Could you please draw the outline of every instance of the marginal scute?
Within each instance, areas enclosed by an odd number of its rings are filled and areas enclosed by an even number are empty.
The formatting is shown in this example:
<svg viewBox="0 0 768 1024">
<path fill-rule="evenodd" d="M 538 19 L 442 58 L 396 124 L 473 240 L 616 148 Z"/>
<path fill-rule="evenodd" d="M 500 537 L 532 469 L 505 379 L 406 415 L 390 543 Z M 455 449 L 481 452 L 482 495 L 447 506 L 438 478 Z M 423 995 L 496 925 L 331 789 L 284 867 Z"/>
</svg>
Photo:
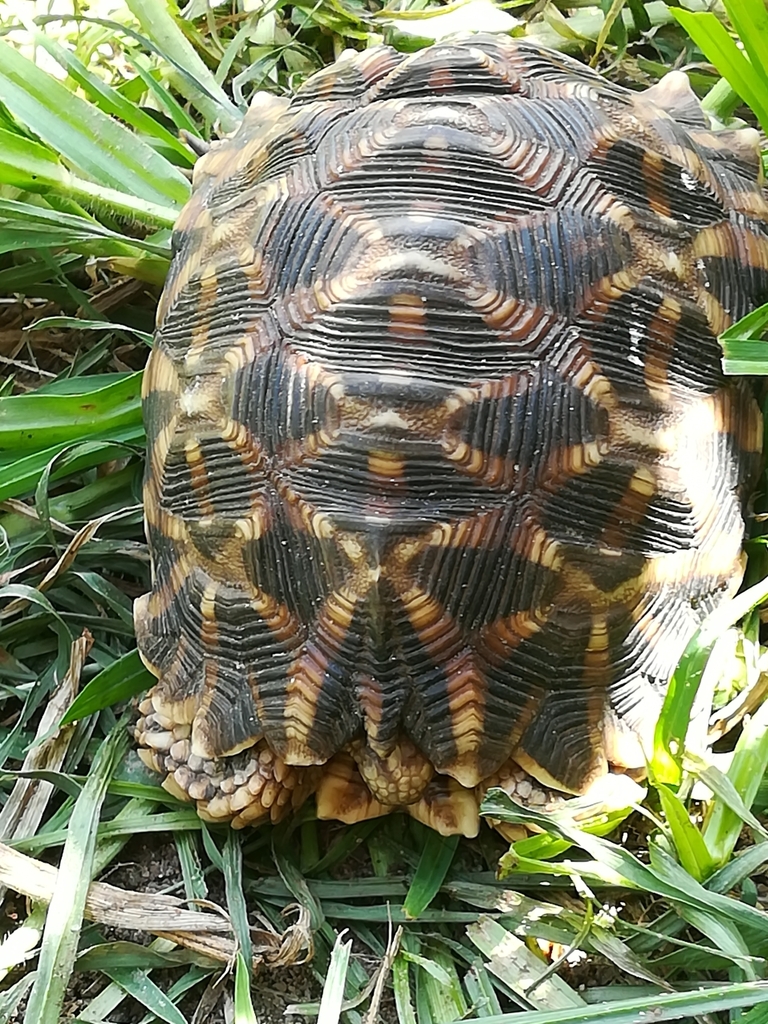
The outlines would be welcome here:
<svg viewBox="0 0 768 1024">
<path fill-rule="evenodd" d="M 443 834 L 477 835 L 480 799 L 493 784 L 532 806 L 554 806 L 568 794 L 610 794 L 643 769 L 670 674 L 694 631 L 740 584 L 747 503 L 760 466 L 763 418 L 748 384 L 723 375 L 718 337 L 735 319 L 768 300 L 768 209 L 754 132 L 713 132 L 683 75 L 675 72 L 644 93 L 629 93 L 572 60 L 520 39 L 478 34 L 405 55 L 385 46 L 350 55 L 306 82 L 291 100 L 258 96 L 237 133 L 211 146 L 195 168 L 193 196 L 175 225 L 172 262 L 142 391 L 149 446 L 144 494 L 154 584 L 134 608 L 139 652 L 158 682 L 139 708 L 136 735 L 142 757 L 175 796 L 194 801 L 203 817 L 239 827 L 284 817 L 315 793 L 318 815 L 351 823 L 401 810 Z"/>
</svg>

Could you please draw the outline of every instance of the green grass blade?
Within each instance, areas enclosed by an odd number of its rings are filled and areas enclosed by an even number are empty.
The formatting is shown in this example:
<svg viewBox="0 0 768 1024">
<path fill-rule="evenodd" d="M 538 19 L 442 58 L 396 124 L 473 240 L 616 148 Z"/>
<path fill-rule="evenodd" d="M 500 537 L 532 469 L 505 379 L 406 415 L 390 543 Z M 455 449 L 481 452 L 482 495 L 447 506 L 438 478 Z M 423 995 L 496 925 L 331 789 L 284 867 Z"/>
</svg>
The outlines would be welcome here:
<svg viewBox="0 0 768 1024">
<path fill-rule="evenodd" d="M 189 196 L 190 184 L 173 165 L 135 134 L 71 91 L 8 44 L 0 41 L 0 99 L 21 123 L 29 128 L 69 163 L 93 181 L 119 192 L 126 192 L 160 206 L 179 210 Z"/>
<path fill-rule="evenodd" d="M 395 958 L 392 969 L 392 982 L 396 1008 L 400 1024 L 418 1024 L 412 1002 L 409 975 L 409 965 L 403 951 Z"/>
<path fill-rule="evenodd" d="M 126 456 L 126 446 L 142 444 L 144 440 L 143 424 L 134 424 L 128 427 L 105 431 L 110 440 L 87 441 L 74 445 L 61 444 L 7 463 L 0 452 L 0 500 L 22 495 L 34 490 L 47 466 L 55 459 L 60 461 L 50 474 L 50 480 L 57 480 L 83 469 L 89 468 Z M 96 428 L 90 435 L 98 437 L 101 432 Z"/>
<path fill-rule="evenodd" d="M 124 721 L 120 723 L 102 743 L 95 758 L 87 781 L 73 811 L 59 867 L 59 876 L 63 883 L 57 887 L 48 909 L 39 960 L 37 977 L 30 993 L 23 1024 L 58 1024 L 68 982 L 75 960 L 87 891 L 91 881 L 96 841 L 96 826 L 109 781 L 119 760 L 126 751 L 128 738 Z"/>
<path fill-rule="evenodd" d="M 720 339 L 723 351 L 723 370 L 728 375 L 740 375 L 763 376 L 768 375 L 768 342 L 761 340 L 736 339 L 732 340 Z"/>
<path fill-rule="evenodd" d="M 209 121 L 220 121 L 226 131 L 232 131 L 239 123 L 243 116 L 231 101 L 182 32 L 164 0 L 126 0 L 126 5 L 139 22 L 143 31 L 175 66 L 184 70 L 184 74 L 178 76 L 177 87 Z"/>
<path fill-rule="evenodd" d="M 440 945 L 430 943 L 431 958 L 423 958 L 424 962 L 442 970 L 443 978 L 439 978 L 437 971 L 428 971 L 422 975 L 422 984 L 430 1009 L 430 1013 L 434 1021 L 443 1024 L 464 1019 L 468 1010 L 468 1006 L 460 982 L 454 961 L 449 951 Z"/>
<path fill-rule="evenodd" d="M 184 881 L 185 894 L 188 900 L 204 900 L 208 898 L 209 892 L 201 862 L 198 849 L 197 837 L 189 833 L 180 833 L 175 838 L 175 843 Z"/>
<path fill-rule="evenodd" d="M 468 927 L 467 935 L 488 961 L 486 968 L 501 979 L 520 999 L 523 1004 L 544 1010 L 563 1010 L 584 1005 L 584 1000 L 564 981 L 557 974 L 549 976 L 548 964 L 529 949 L 524 941 L 495 921 L 487 917 L 481 917 L 477 923 Z"/>
<path fill-rule="evenodd" d="M 98 378 L 93 378 L 92 391 L 78 395 L 61 395 L 43 394 L 13 395 L 0 399 L 0 455 L 7 453 L 19 454 L 63 443 L 70 443 L 93 436 L 95 430 L 108 431 L 134 426 L 141 422 L 141 373 L 133 373 L 99 388 Z"/>
<path fill-rule="evenodd" d="M 309 913 L 312 930 L 317 932 L 321 927 L 324 920 L 324 915 L 322 906 L 312 893 L 305 879 L 292 859 L 296 845 L 288 841 L 290 822 L 284 822 L 272 831 L 272 850 L 273 860 L 283 882 L 291 894 Z"/>
<path fill-rule="evenodd" d="M 46 146 L 16 133 L 0 128 L 0 183 L 24 190 L 45 192 L 54 189 L 65 189 L 70 178 L 68 170 L 62 165 L 56 153 Z"/>
<path fill-rule="evenodd" d="M 92 101 L 105 113 L 118 118 L 146 135 L 153 137 L 173 151 L 185 164 L 191 166 L 196 158 L 178 137 L 136 103 L 132 102 L 87 68 L 73 52 L 45 33 L 37 31 L 31 23 L 28 27 L 36 43 L 44 48 L 68 73 L 82 88 Z"/>
<path fill-rule="evenodd" d="M 425 829 L 424 842 L 418 866 L 402 908 L 408 919 L 417 919 L 430 904 L 442 885 L 452 862 L 458 845 L 458 836 L 444 837 L 433 831 Z"/>
<path fill-rule="evenodd" d="M 744 980 L 753 981 L 758 980 L 757 966 L 761 963 L 760 958 L 750 956 L 750 951 L 746 942 L 734 925 L 714 914 L 706 914 L 689 907 L 683 907 L 680 912 L 682 917 L 696 928 L 713 944 L 739 965 L 738 970 L 743 974 Z"/>
<path fill-rule="evenodd" d="M 438 982 L 443 985 L 449 985 L 451 981 L 450 975 L 446 969 L 434 961 L 423 955 L 407 951 L 403 951 L 402 955 L 406 961 L 419 967 L 428 973 Z"/>
<path fill-rule="evenodd" d="M 726 777 L 740 799 L 745 809 L 749 809 L 768 766 L 768 702 L 765 702 L 745 724 L 736 746 L 733 758 Z M 719 866 L 724 866 L 730 858 L 742 828 L 743 817 L 738 806 L 729 806 L 732 802 L 724 799 L 724 795 L 714 800 L 704 826 L 703 836 L 714 861 Z"/>
<path fill-rule="evenodd" d="M 671 12 L 701 50 L 740 96 L 753 110 L 765 131 L 768 127 L 768 104 L 762 77 L 732 39 L 715 14 L 710 12 L 693 12 L 674 7 Z"/>
<path fill-rule="evenodd" d="M 227 906 L 240 951 L 249 970 L 253 955 L 247 906 L 243 886 L 242 848 L 240 842 L 240 834 L 230 829 L 227 834 L 222 857 Z"/>
<path fill-rule="evenodd" d="M 501 1014 L 501 1007 L 495 990 L 483 963 L 478 958 L 464 977 L 464 984 L 472 1003 L 471 1009 L 479 1018 Z"/>
<path fill-rule="evenodd" d="M 764 96 L 768 91 L 768 73 L 765 68 L 768 63 L 768 14 L 763 0 L 723 0 L 730 21 L 744 47 L 749 58 L 751 67 L 761 81 L 761 91 Z"/>
<path fill-rule="evenodd" d="M 132 53 L 131 62 L 147 88 L 151 92 L 159 107 L 167 112 L 177 129 L 183 129 L 194 135 L 199 137 L 198 128 L 193 119 L 175 99 L 168 89 L 156 80 L 146 61 L 144 61 L 139 53 Z"/>
<path fill-rule="evenodd" d="M 648 995 L 578 1008 L 555 1011 L 536 1011 L 506 1014 L 483 1018 L 483 1024 L 638 1024 L 643 1021 L 661 1022 L 704 1015 L 768 1003 L 768 982 L 734 984 L 654 996 Z"/>
<path fill-rule="evenodd" d="M 768 1024 L 768 1008 L 761 1006 L 756 1006 L 739 1017 L 739 1024 Z"/>
<path fill-rule="evenodd" d="M 254 1010 L 251 998 L 250 983 L 251 973 L 243 955 L 240 951 L 236 957 L 235 972 L 234 1010 L 235 1014 L 235 1024 L 259 1024 Z"/>
<path fill-rule="evenodd" d="M 654 749 L 650 767 L 651 776 L 656 782 L 678 785 L 683 777 L 681 766 L 685 739 L 690 723 L 693 705 L 715 641 L 713 634 L 702 628 L 696 632 L 689 642 L 671 678 L 654 734 Z"/>
<path fill-rule="evenodd" d="M 111 966 L 123 969 L 137 969 L 148 970 L 167 967 L 175 967 L 192 963 L 208 963 L 208 959 L 192 951 L 181 949 L 172 949 L 164 950 L 154 945 L 144 946 L 139 943 L 122 940 L 101 943 L 88 948 L 78 956 L 77 966 L 79 970 L 100 970 Z"/>
<path fill-rule="evenodd" d="M 59 724 L 63 726 L 132 697 L 153 685 L 155 678 L 144 666 L 137 651 L 133 650 L 119 657 L 90 680 L 72 703 Z"/>
<path fill-rule="evenodd" d="M 565 818 L 560 819 L 554 814 L 546 815 L 515 804 L 502 790 L 491 790 L 483 802 L 481 813 L 515 823 L 532 824 L 541 829 L 561 835 L 586 851 L 595 861 L 594 869 L 608 884 L 629 886 L 689 905 L 705 913 L 718 912 L 739 926 L 752 928 L 768 941 L 768 914 L 760 910 L 706 889 L 669 857 L 661 857 L 662 851 L 658 851 L 663 870 L 644 864 L 628 850 L 604 839 L 579 830 Z M 561 864 L 546 865 L 549 870 L 579 873 L 588 866 L 564 860 Z"/>
<path fill-rule="evenodd" d="M 134 257 L 140 256 L 142 250 L 170 260 L 170 239 L 165 244 L 149 239 L 133 238 L 116 232 L 91 219 L 20 201 L 0 198 L 0 253 L 26 248 L 40 248 L 48 246 L 66 246 L 73 249 L 78 243 L 102 240 L 110 243 L 103 255 Z M 174 209 L 166 207 L 164 225 L 171 229 L 178 213 Z"/>
<path fill-rule="evenodd" d="M 153 335 L 130 326 L 112 322 L 108 320 L 89 320 L 65 316 L 49 316 L 36 321 L 26 329 L 30 331 L 64 327 L 79 330 L 110 331 L 120 331 L 135 335 L 149 346 L 153 344 Z"/>
<path fill-rule="evenodd" d="M 187 1019 L 173 1002 L 143 970 L 117 967 L 101 966 L 103 973 L 119 986 L 158 1019 L 169 1024 L 188 1024 Z"/>
<path fill-rule="evenodd" d="M 338 1024 L 344 999 L 345 987 L 352 946 L 352 940 L 342 941 L 346 932 L 341 932 L 337 937 L 332 950 L 330 962 L 322 994 L 317 1024 Z"/>
<path fill-rule="evenodd" d="M 649 767 L 654 779 L 664 784 L 678 785 L 682 777 L 682 758 L 694 700 L 715 641 L 726 629 L 768 598 L 768 579 L 764 579 L 724 604 L 708 617 L 690 640 L 672 676 L 655 730 L 653 756 Z"/>
<path fill-rule="evenodd" d="M 707 878 L 715 870 L 715 865 L 701 832 L 692 822 L 684 805 L 674 792 L 662 784 L 657 784 L 656 788 L 681 864 L 690 875 L 700 882 Z"/>
<path fill-rule="evenodd" d="M 17 1012 L 20 1005 L 37 977 L 36 972 L 32 971 L 22 977 L 12 985 L 0 993 L 0 1024 L 9 1024 L 18 1020 Z"/>
<path fill-rule="evenodd" d="M 735 375 L 741 374 L 760 375 L 768 375 L 768 343 L 761 337 L 768 326 L 768 303 L 759 307 L 736 322 L 722 334 L 720 341 L 723 352 L 723 369 L 726 374 Z"/>
</svg>

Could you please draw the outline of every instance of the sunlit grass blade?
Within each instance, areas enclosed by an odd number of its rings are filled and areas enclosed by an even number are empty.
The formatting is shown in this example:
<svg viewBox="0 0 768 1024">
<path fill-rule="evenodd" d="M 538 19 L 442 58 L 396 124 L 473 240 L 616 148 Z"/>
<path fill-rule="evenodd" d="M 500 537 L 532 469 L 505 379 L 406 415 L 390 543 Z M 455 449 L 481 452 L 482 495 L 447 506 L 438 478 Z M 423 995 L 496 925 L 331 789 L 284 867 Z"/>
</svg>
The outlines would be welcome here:
<svg viewBox="0 0 768 1024">
<path fill-rule="evenodd" d="M 19 189 L 43 192 L 58 188 L 65 188 L 71 176 L 54 151 L 42 144 L 19 134 L 0 128 L 0 183 L 9 185 Z"/>
<path fill-rule="evenodd" d="M 88 331 L 118 331 L 132 334 L 144 341 L 148 346 L 152 345 L 153 335 L 147 332 L 142 331 L 134 327 L 106 320 L 102 321 L 82 319 L 77 317 L 59 316 L 50 316 L 36 321 L 27 329 L 32 331 L 63 327 Z"/>
<path fill-rule="evenodd" d="M 683 867 L 699 882 L 703 881 L 713 872 L 715 865 L 708 848 L 701 833 L 691 820 L 685 807 L 676 794 L 662 784 L 657 784 L 655 788 L 658 792 L 662 808 L 671 832 L 677 854 Z"/>
<path fill-rule="evenodd" d="M 768 702 L 765 702 L 745 724 L 736 746 L 726 777 L 746 809 L 750 808 L 768 766 Z M 724 794 L 714 798 L 703 828 L 703 836 L 715 864 L 722 866 L 726 864 L 732 853 L 742 828 L 743 816 L 738 813 L 739 809 L 729 806 Z"/>
<path fill-rule="evenodd" d="M 723 341 L 722 346 L 724 354 L 723 363 L 724 372 L 729 375 L 742 375 L 763 376 L 768 375 L 768 342 L 760 340 L 736 339 L 732 341 Z"/>
<path fill-rule="evenodd" d="M 553 1010 L 584 1006 L 584 1000 L 568 984 L 555 974 L 549 972 L 547 963 L 530 949 L 525 942 L 498 922 L 483 916 L 476 924 L 467 927 L 467 935 L 487 960 L 486 968 L 503 980 L 519 997 L 523 1004 L 544 1010 Z"/>
<path fill-rule="evenodd" d="M 749 58 L 751 67 L 762 82 L 761 92 L 764 96 L 768 91 L 768 14 L 763 0 L 723 0 L 723 5 L 734 28 Z"/>
<path fill-rule="evenodd" d="M 18 454 L 44 449 L 63 442 L 72 443 L 82 438 L 92 437 L 95 429 L 104 431 L 135 426 L 141 422 L 141 373 L 134 373 L 100 387 L 98 378 L 90 378 L 90 390 L 77 395 L 41 393 L 8 396 L 0 399 L 0 453 L 11 452 Z"/>
<path fill-rule="evenodd" d="M 46 33 L 36 30 L 33 24 L 27 20 L 27 26 L 36 43 L 47 51 L 83 89 L 86 94 L 104 113 L 116 117 L 165 146 L 186 166 L 194 165 L 194 156 L 175 134 L 170 131 L 157 119 L 136 103 L 130 101 L 118 90 L 113 88 L 100 77 L 88 69 L 73 52 Z"/>
<path fill-rule="evenodd" d="M 317 1024 L 338 1024 L 344 999 L 345 986 L 352 946 L 352 939 L 344 940 L 345 932 L 341 932 L 337 937 L 331 953 L 331 958 L 322 994 Z"/>
<path fill-rule="evenodd" d="M 488 0 L 460 0 L 460 2 L 426 8 L 419 6 L 402 5 L 398 8 L 388 4 L 377 16 L 380 21 L 406 36 L 421 40 L 423 45 L 457 33 L 477 30 L 478 25 L 485 31 L 510 32 L 521 24 L 520 20 Z"/>
<path fill-rule="evenodd" d="M 20 249 L 62 246 L 76 248 L 82 244 L 84 250 L 95 255 L 137 257 L 145 251 L 170 260 L 170 236 L 163 242 L 154 238 L 140 239 L 121 234 L 106 227 L 94 220 L 26 202 L 0 197 L 0 253 L 16 251 Z M 170 207 L 164 207 L 163 220 L 157 223 L 170 229 L 176 221 L 177 211 Z"/>
<path fill-rule="evenodd" d="M 0 42 L 0 99 L 21 123 L 30 129 L 71 165 L 97 184 L 136 196 L 156 205 L 179 210 L 189 195 L 189 182 L 173 165 L 135 134 L 72 92 L 5 42 Z"/>
<path fill-rule="evenodd" d="M 655 730 L 653 755 L 650 766 L 651 775 L 656 781 L 677 786 L 682 778 L 682 759 L 694 701 L 714 643 L 724 631 L 768 598 L 768 579 L 764 579 L 724 604 L 708 617 L 689 642 L 671 678 Z"/>
<path fill-rule="evenodd" d="M 757 71 L 733 40 L 715 14 L 710 12 L 693 12 L 680 8 L 673 8 L 672 13 L 705 55 L 717 68 L 741 97 L 752 109 L 758 118 L 764 130 L 768 129 L 768 106 L 764 82 L 764 75 Z"/>
<path fill-rule="evenodd" d="M 409 964 L 402 951 L 395 959 L 392 968 L 392 980 L 396 1009 L 400 1024 L 417 1024 L 415 1012 L 412 1001 L 409 973 Z"/>
<path fill-rule="evenodd" d="M 651 996 L 647 995 L 577 1008 L 554 1011 L 527 1011 L 483 1018 L 483 1024 L 635 1024 L 644 1020 L 669 1021 L 768 1003 L 768 982 L 758 982 L 735 984 Z"/>
<path fill-rule="evenodd" d="M 235 1024 L 258 1024 L 257 1018 L 254 1011 L 251 996 L 250 985 L 251 973 L 242 952 L 239 952 L 236 959 L 235 968 L 235 983 L 234 1002 Z"/>
<path fill-rule="evenodd" d="M 221 121 L 225 130 L 230 131 L 237 126 L 243 115 L 233 104 L 184 35 L 165 3 L 159 3 L 155 0 L 126 0 L 126 4 L 141 25 L 142 29 L 164 55 L 180 72 L 177 83 L 179 89 L 209 121 Z"/>
<path fill-rule="evenodd" d="M 108 784 L 117 762 L 127 749 L 127 736 L 125 725 L 122 721 L 102 743 L 96 755 L 87 781 L 73 811 L 59 868 L 61 877 L 69 880 L 69 884 L 57 888 L 49 905 L 40 953 L 37 977 L 30 993 L 23 1024 L 58 1024 L 68 981 L 74 964 L 87 893 L 91 881 L 96 839 L 96 826 Z"/>
<path fill-rule="evenodd" d="M 0 185 L 8 185 L 25 191 L 45 194 L 55 191 L 88 207 L 97 206 L 110 212 L 152 225 L 162 225 L 167 222 L 170 208 L 86 180 L 70 172 L 49 148 L 23 136 L 0 129 Z"/>
<path fill-rule="evenodd" d="M 768 341 L 763 340 L 763 335 L 768 325 L 768 303 L 759 307 L 738 321 L 725 331 L 720 339 L 723 355 L 723 366 L 725 374 L 736 375 L 746 374 L 753 375 L 768 375 Z"/>
</svg>

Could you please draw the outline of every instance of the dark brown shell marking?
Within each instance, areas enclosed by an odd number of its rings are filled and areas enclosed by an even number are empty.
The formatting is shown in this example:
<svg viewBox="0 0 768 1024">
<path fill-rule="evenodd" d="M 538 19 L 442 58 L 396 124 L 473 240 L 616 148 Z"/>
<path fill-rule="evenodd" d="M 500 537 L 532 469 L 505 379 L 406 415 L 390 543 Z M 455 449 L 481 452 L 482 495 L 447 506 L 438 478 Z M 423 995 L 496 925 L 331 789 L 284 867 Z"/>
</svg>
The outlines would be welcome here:
<svg viewBox="0 0 768 1024">
<path fill-rule="evenodd" d="M 319 813 L 354 820 L 402 806 L 444 831 L 477 831 L 477 796 L 489 780 L 515 776 L 517 764 L 545 785 L 579 793 L 612 766 L 638 769 L 670 674 L 692 631 L 740 583 L 744 509 L 761 447 L 761 415 L 745 384 L 722 376 L 717 333 L 768 297 L 768 212 L 750 136 L 710 134 L 678 77 L 644 94 L 627 93 L 565 57 L 507 37 L 475 36 L 404 56 L 386 47 L 366 51 L 311 78 L 291 101 L 266 101 L 197 164 L 194 193 L 174 232 L 174 256 L 145 383 L 149 454 L 144 498 L 155 585 L 135 610 L 140 652 L 158 678 L 136 732 L 148 758 L 209 815 L 243 822 L 296 805 L 318 786 Z"/>
</svg>

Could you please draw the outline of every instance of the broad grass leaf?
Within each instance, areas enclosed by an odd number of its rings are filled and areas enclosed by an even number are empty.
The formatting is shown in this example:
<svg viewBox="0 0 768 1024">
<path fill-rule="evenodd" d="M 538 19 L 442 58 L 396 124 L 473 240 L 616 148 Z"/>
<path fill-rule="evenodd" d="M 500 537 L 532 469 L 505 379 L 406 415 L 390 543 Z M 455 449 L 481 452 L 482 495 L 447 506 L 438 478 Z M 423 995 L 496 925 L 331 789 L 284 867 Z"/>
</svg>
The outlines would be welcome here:
<svg viewBox="0 0 768 1024">
<path fill-rule="evenodd" d="M 701 50 L 740 96 L 753 110 L 764 130 L 768 129 L 768 103 L 763 73 L 757 70 L 735 43 L 715 14 L 711 12 L 693 12 L 674 7 L 671 12 Z"/>
<path fill-rule="evenodd" d="M 563 1009 L 555 1011 L 528 1011 L 483 1017 L 483 1024 L 636 1024 L 643 1021 L 661 1022 L 694 1017 L 768 1003 L 768 982 L 733 983 L 706 989 L 696 988 L 688 991 L 650 995 L 588 1005 L 583 1008 Z"/>
<path fill-rule="evenodd" d="M 185 36 L 171 12 L 165 0 L 126 0 L 126 5 L 139 22 L 142 29 L 163 55 L 179 72 L 177 82 L 178 88 L 210 122 L 220 121 L 225 131 L 230 131 L 237 127 L 242 118 L 241 112 L 235 107 Z"/>
<path fill-rule="evenodd" d="M 96 755 L 87 781 L 75 805 L 67 831 L 67 836 L 59 867 L 62 876 L 69 884 L 58 886 L 49 906 L 41 945 L 37 977 L 30 993 L 24 1018 L 25 1024 L 58 1024 L 69 978 L 75 962 L 87 891 L 91 882 L 96 839 L 96 827 L 108 784 L 118 761 L 125 753 L 128 739 L 124 721 L 120 722 L 102 743 Z"/>
<path fill-rule="evenodd" d="M 524 1004 L 540 1010 L 561 1010 L 585 1006 L 584 1001 L 575 990 L 556 974 L 549 977 L 548 963 L 535 954 L 520 938 L 497 922 L 487 917 L 481 917 L 477 922 L 467 928 L 467 935 L 487 960 L 486 967 L 505 982 L 511 988 Z"/>
<path fill-rule="evenodd" d="M 687 872 L 700 882 L 704 881 L 714 871 L 715 865 L 708 848 L 701 833 L 691 820 L 686 807 L 673 791 L 662 784 L 657 784 L 656 787 L 680 862 Z"/>
<path fill-rule="evenodd" d="M 148 689 L 156 679 L 144 666 L 137 651 L 133 650 L 121 656 L 91 679 L 74 700 L 60 722 L 62 726 L 70 723 L 126 700 Z"/>
<path fill-rule="evenodd" d="M 491 789 L 483 802 L 481 813 L 515 823 L 532 824 L 546 831 L 558 833 L 586 851 L 594 860 L 593 871 L 604 871 L 604 880 L 611 884 L 623 885 L 684 903 L 706 913 L 718 912 L 738 926 L 751 928 L 768 942 L 768 914 L 705 888 L 670 857 L 657 850 L 658 863 L 651 866 L 644 864 L 631 852 L 602 838 L 583 832 L 569 823 L 515 804 L 503 790 Z M 565 861 L 557 865 L 546 865 L 551 871 L 579 874 L 579 862 Z"/>
<path fill-rule="evenodd" d="M 345 987 L 352 946 L 352 939 L 344 940 L 346 930 L 338 934 L 333 948 L 322 994 L 317 1024 L 337 1024 L 340 1018 L 342 1005 L 344 1001 Z"/>
<path fill-rule="evenodd" d="M 761 92 L 764 97 L 768 92 L 768 14 L 763 0 L 722 0 L 730 21 L 749 58 L 751 67 L 761 81 Z"/>
<path fill-rule="evenodd" d="M 407 919 L 417 919 L 429 905 L 441 887 L 452 862 L 458 845 L 459 836 L 444 837 L 433 831 L 425 829 L 424 841 L 418 866 L 403 906 L 403 911 Z"/>
<path fill-rule="evenodd" d="M 128 99 L 117 89 L 113 88 L 98 75 L 90 71 L 72 51 L 44 32 L 35 30 L 34 24 L 28 22 L 28 27 L 36 43 L 45 49 L 68 73 L 82 88 L 91 101 L 105 113 L 117 118 L 167 147 L 183 165 L 192 166 L 196 158 L 176 135 L 171 132 L 157 119 L 136 103 Z"/>
<path fill-rule="evenodd" d="M 8 44 L 0 40 L 0 99 L 20 122 L 31 130 L 87 178 L 101 185 L 136 196 L 155 204 L 179 210 L 189 196 L 189 182 L 173 165 L 122 124 L 106 115 L 51 76 Z"/>
</svg>

